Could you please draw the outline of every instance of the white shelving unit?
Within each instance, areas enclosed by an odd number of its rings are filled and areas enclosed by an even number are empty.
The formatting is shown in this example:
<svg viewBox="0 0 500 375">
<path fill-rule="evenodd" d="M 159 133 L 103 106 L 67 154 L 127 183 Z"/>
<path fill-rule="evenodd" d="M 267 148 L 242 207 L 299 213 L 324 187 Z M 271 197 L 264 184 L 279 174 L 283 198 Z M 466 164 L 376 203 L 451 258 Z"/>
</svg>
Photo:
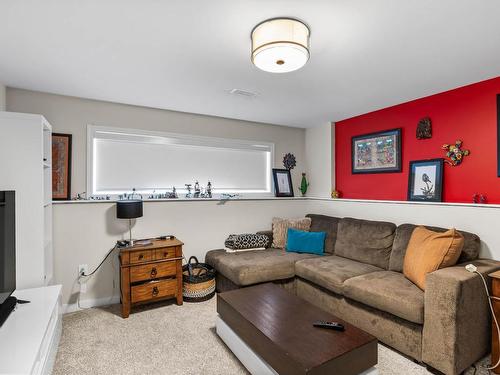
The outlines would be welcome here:
<svg viewBox="0 0 500 375">
<path fill-rule="evenodd" d="M 0 112 L 0 173 L 0 190 L 16 190 L 16 264 L 17 288 L 21 289 L 44 286 L 52 283 L 53 275 L 52 218 L 52 127 L 42 115 L 25 114 L 8 112 Z"/>
</svg>

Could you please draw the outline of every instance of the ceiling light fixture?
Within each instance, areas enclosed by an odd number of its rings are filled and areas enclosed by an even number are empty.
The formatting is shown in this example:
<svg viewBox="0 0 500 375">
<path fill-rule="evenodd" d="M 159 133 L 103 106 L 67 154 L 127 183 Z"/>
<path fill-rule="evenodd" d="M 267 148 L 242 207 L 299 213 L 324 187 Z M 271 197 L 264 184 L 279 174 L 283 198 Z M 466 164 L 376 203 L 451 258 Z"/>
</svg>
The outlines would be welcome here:
<svg viewBox="0 0 500 375">
<path fill-rule="evenodd" d="M 252 62 L 260 69 L 268 72 L 277 73 L 284 73 L 293 71 L 302 68 L 307 62 L 310 55 L 309 49 L 310 29 L 306 24 L 296 19 L 290 18 L 273 18 L 262 22 L 255 26 L 251 33 L 252 45 Z"/>
</svg>

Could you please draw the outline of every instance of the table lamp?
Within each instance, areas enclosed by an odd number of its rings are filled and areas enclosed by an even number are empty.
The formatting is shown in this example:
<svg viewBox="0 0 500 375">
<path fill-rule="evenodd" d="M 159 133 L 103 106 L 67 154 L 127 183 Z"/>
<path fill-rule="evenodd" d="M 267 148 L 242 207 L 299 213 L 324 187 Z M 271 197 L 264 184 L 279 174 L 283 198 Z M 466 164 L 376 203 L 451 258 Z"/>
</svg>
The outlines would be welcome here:
<svg viewBox="0 0 500 375">
<path fill-rule="evenodd" d="M 143 216 L 143 200 L 121 200 L 117 202 L 117 219 L 129 219 L 129 246 L 133 246 L 134 242 L 132 238 L 131 230 L 132 226 L 132 219 L 138 218 Z"/>
</svg>

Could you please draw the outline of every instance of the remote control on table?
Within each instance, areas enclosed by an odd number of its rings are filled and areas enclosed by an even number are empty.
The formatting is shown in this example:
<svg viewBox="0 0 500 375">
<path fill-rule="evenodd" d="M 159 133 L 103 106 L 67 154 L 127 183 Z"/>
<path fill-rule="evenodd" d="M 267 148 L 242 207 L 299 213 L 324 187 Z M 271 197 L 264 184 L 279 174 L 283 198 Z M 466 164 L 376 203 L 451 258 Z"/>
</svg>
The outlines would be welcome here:
<svg viewBox="0 0 500 375">
<path fill-rule="evenodd" d="M 342 324 L 335 322 L 319 321 L 317 321 L 313 323 L 313 326 L 317 327 L 324 328 L 332 329 L 338 331 L 343 331 L 346 329 L 345 328 Z"/>
</svg>

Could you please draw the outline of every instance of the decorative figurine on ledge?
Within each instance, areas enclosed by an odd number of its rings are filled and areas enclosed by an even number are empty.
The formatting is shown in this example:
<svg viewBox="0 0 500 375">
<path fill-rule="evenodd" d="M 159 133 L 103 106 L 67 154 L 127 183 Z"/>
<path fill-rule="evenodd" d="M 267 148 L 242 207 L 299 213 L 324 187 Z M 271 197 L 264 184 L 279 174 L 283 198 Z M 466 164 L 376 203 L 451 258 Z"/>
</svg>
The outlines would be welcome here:
<svg viewBox="0 0 500 375">
<path fill-rule="evenodd" d="M 198 181 L 195 181 L 194 188 L 194 198 L 199 198 L 201 193 L 201 191 L 200 186 Z"/>
<path fill-rule="evenodd" d="M 334 199 L 339 199 L 341 195 L 340 191 L 334 189 L 333 191 L 332 189 L 331 198 Z"/>
<path fill-rule="evenodd" d="M 476 193 L 473 196 L 473 203 L 478 204 L 478 203 L 483 204 L 487 204 L 487 197 L 485 195 Z"/>
<path fill-rule="evenodd" d="M 185 198 L 192 198 L 192 195 L 191 190 L 192 188 L 192 184 L 185 184 L 187 191 L 186 196 L 185 194 Z"/>
<path fill-rule="evenodd" d="M 212 185 L 210 181 L 208 181 L 206 189 L 206 192 L 207 198 L 212 198 Z"/>
<path fill-rule="evenodd" d="M 302 197 L 305 197 L 309 184 L 309 183 L 306 178 L 306 173 L 302 173 L 302 177 L 301 184 L 299 189 L 302 195 Z"/>
<path fill-rule="evenodd" d="M 178 197 L 177 191 L 175 186 L 174 186 L 171 193 L 168 193 L 168 198 L 175 199 L 179 198 Z"/>
<path fill-rule="evenodd" d="M 449 159 L 444 161 L 452 166 L 457 166 L 461 164 L 463 160 L 463 157 L 470 155 L 470 150 L 462 150 L 462 140 L 458 140 L 453 144 L 444 144 L 442 147 L 443 150 L 446 150 L 446 155 Z"/>
</svg>

